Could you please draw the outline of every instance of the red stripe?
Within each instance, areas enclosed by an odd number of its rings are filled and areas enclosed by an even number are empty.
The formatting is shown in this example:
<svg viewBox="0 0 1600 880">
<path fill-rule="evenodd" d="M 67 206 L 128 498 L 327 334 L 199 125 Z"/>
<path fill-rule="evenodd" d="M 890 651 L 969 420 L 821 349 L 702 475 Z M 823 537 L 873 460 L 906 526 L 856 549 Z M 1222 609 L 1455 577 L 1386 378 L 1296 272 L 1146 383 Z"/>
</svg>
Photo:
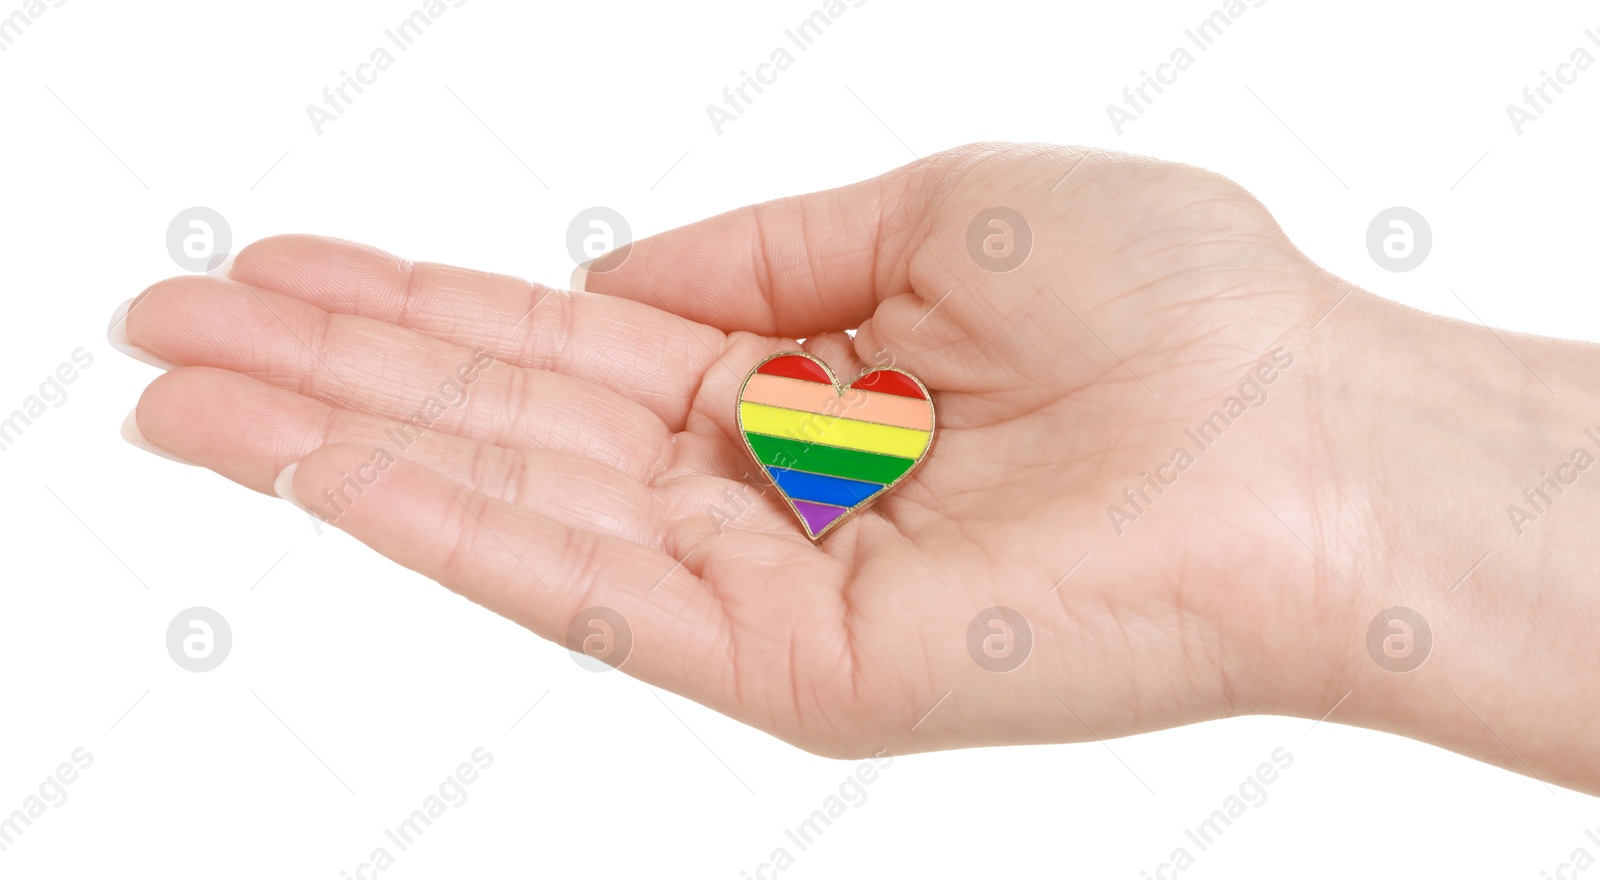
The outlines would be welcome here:
<svg viewBox="0 0 1600 880">
<path fill-rule="evenodd" d="M 879 370 L 868 374 L 854 382 L 851 387 L 860 390 L 889 394 L 922 400 L 927 399 L 918 384 L 903 373 L 887 370 Z"/>
<path fill-rule="evenodd" d="M 769 360 L 759 368 L 758 373 L 822 383 L 832 385 L 832 381 L 821 366 L 808 358 L 797 355 L 785 355 Z"/>
</svg>

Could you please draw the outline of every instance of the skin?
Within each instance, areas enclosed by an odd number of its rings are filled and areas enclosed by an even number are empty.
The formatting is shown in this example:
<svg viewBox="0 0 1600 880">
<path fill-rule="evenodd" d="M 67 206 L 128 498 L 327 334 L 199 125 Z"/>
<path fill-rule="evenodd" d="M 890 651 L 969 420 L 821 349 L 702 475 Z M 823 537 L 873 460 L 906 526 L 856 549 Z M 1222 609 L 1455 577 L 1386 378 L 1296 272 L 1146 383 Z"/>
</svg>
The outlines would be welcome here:
<svg viewBox="0 0 1600 880">
<path fill-rule="evenodd" d="M 819 754 L 846 757 L 984 745 L 1095 740 L 1240 714 L 1285 714 L 1394 731 L 1583 792 L 1600 793 L 1593 714 L 1595 522 L 1600 522 L 1600 467 L 1585 473 L 1519 535 L 1505 508 L 1600 428 L 1595 346 L 1502 333 L 1414 312 L 1354 288 L 1311 264 L 1249 193 L 1212 172 L 1124 155 L 1035 145 L 969 145 L 840 189 L 748 207 L 644 240 L 594 263 L 574 293 L 305 235 L 265 239 L 239 253 L 228 277 L 175 277 L 145 290 L 125 318 L 128 343 L 172 365 L 139 399 L 136 425 L 149 444 L 263 493 L 282 491 L 393 560 L 556 642 L 583 608 L 608 607 L 625 619 L 634 643 L 621 668 Z M 758 473 L 735 431 L 735 397 L 748 370 L 800 339 L 842 377 L 892 362 L 933 388 L 940 428 L 924 466 L 874 506 L 814 546 Z M 384 435 L 478 353 L 485 364 L 456 403 L 349 505 L 329 506 L 329 491 L 395 443 Z M 1432 652 L 1415 672 L 1387 672 L 1367 652 L 1368 622 L 1392 605 L 1417 609 L 1431 626 Z M 1033 639 L 1023 664 L 1001 675 L 981 667 L 969 650 L 968 625 L 995 605 L 1021 613 Z M 1021 267 L 992 272 L 967 247 L 973 217 L 996 205 L 1017 211 L 1033 240 Z M 1137 512 L 1122 494 L 1170 462 L 1180 446 L 1195 454 L 1187 467 Z M 1255 401 L 1201 453 L 1186 433 L 1242 392 Z"/>
</svg>

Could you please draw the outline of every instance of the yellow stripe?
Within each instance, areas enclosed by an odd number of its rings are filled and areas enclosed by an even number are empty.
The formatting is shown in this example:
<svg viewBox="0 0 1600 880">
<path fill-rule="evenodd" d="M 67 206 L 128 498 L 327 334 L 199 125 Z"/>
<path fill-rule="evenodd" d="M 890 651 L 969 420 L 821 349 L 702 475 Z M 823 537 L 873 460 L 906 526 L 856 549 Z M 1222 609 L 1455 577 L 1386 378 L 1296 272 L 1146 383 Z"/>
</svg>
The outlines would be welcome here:
<svg viewBox="0 0 1600 880">
<path fill-rule="evenodd" d="M 744 401 L 740 406 L 743 430 L 843 448 L 915 459 L 923 453 L 929 444 L 930 432 L 896 427 L 780 408 Z"/>
</svg>

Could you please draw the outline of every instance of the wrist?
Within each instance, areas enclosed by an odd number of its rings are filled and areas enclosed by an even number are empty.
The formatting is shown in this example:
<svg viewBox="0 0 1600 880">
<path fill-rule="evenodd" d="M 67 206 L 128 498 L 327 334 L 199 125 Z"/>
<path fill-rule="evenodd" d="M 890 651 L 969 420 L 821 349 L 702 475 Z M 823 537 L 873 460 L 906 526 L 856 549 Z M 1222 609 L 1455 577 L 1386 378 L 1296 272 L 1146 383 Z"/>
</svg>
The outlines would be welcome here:
<svg viewBox="0 0 1600 880">
<path fill-rule="evenodd" d="M 1325 606 L 1322 641 L 1330 661 L 1309 693 L 1337 710 L 1329 719 L 1385 730 L 1437 744 L 1548 781 L 1593 791 L 1600 787 L 1600 759 L 1580 760 L 1589 722 L 1574 707 L 1588 705 L 1594 656 L 1585 634 L 1600 621 L 1600 604 L 1590 586 L 1600 528 L 1600 402 L 1593 376 L 1600 375 L 1600 353 L 1590 345 L 1516 335 L 1426 315 L 1356 290 L 1312 332 L 1307 346 L 1321 361 L 1312 372 L 1322 511 L 1342 526 L 1327 531 L 1326 557 L 1350 590 Z"/>
</svg>

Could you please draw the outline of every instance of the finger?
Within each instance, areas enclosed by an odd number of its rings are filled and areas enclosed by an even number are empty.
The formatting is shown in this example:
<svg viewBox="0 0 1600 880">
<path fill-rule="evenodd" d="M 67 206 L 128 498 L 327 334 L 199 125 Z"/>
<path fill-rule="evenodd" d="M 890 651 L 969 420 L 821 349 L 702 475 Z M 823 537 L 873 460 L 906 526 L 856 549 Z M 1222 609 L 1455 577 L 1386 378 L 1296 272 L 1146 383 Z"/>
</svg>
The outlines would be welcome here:
<svg viewBox="0 0 1600 880">
<path fill-rule="evenodd" d="M 650 491 L 641 481 L 578 455 L 540 450 L 513 450 L 362 413 L 347 411 L 237 373 L 205 367 L 182 367 L 158 377 L 145 391 L 130 418 L 139 438 L 190 463 L 205 467 L 256 491 L 273 494 L 275 477 L 286 467 L 326 444 L 349 443 L 367 449 L 367 462 L 389 458 L 411 460 L 475 491 L 511 504 L 536 509 L 567 524 L 654 545 L 661 543 L 661 518 L 654 515 Z"/>
<path fill-rule="evenodd" d="M 745 207 L 638 241 L 598 258 L 575 273 L 574 287 L 624 297 L 726 330 L 744 330 L 771 336 L 803 337 L 854 327 L 871 315 L 879 299 L 909 290 L 909 260 L 924 232 L 924 207 L 940 183 L 922 164 L 904 167 L 878 178 L 827 191 Z"/>
<path fill-rule="evenodd" d="M 807 339 L 803 346 L 804 350 L 821 358 L 832 370 L 840 383 L 847 384 L 864 371 L 865 365 L 855 351 L 852 338 L 847 333 L 837 332 L 817 335 Z"/>
<path fill-rule="evenodd" d="M 371 247 L 317 236 L 290 235 L 264 239 L 245 248 L 237 257 L 229 275 L 237 281 L 292 296 L 329 312 L 362 316 L 408 328 L 471 349 L 485 349 L 500 360 L 523 367 L 556 372 L 584 379 L 640 402 L 672 427 L 681 427 L 699 379 L 724 345 L 724 335 L 714 328 L 688 321 L 653 307 L 618 298 L 555 290 L 511 277 L 432 263 L 413 263 Z"/>
<path fill-rule="evenodd" d="M 931 310 L 920 296 L 903 294 L 886 299 L 875 314 L 857 329 L 852 342 L 858 356 L 873 363 L 893 362 L 914 370 L 921 379 L 944 392 L 987 390 L 998 368 L 1005 369 L 1006 355 L 1024 350 L 1030 355 L 1043 348 L 1013 332 L 1005 335 L 1008 351 L 998 352 L 991 346 L 973 346 L 973 336 L 945 308 Z M 1071 354 L 1062 350 L 1063 343 L 1074 353 L 1077 347 L 1069 337 L 1054 341 L 1055 356 L 1065 358 Z"/>
<path fill-rule="evenodd" d="M 489 355 L 369 318 L 328 313 L 298 299 L 216 278 L 185 276 L 162 282 L 149 289 L 128 313 L 126 330 L 129 342 L 175 364 L 216 367 L 246 373 L 332 405 L 508 447 L 550 449 L 584 455 L 642 479 L 665 451 L 670 434 L 662 421 L 640 405 L 596 385 L 564 375 L 497 363 Z"/>
<path fill-rule="evenodd" d="M 416 464 L 402 460 L 382 472 L 337 510 L 310 505 L 345 531 L 391 559 L 552 640 L 562 641 L 579 611 L 600 607 L 616 611 L 631 632 L 631 652 L 620 668 L 636 676 L 714 705 L 728 707 L 730 633 L 720 606 L 696 575 L 668 554 L 632 542 L 571 527 L 552 518 L 476 493 Z M 345 474 L 369 461 L 367 448 L 339 443 L 317 450 L 298 463 L 280 484 L 302 499 L 321 499 L 326 489 L 343 486 Z"/>
</svg>

